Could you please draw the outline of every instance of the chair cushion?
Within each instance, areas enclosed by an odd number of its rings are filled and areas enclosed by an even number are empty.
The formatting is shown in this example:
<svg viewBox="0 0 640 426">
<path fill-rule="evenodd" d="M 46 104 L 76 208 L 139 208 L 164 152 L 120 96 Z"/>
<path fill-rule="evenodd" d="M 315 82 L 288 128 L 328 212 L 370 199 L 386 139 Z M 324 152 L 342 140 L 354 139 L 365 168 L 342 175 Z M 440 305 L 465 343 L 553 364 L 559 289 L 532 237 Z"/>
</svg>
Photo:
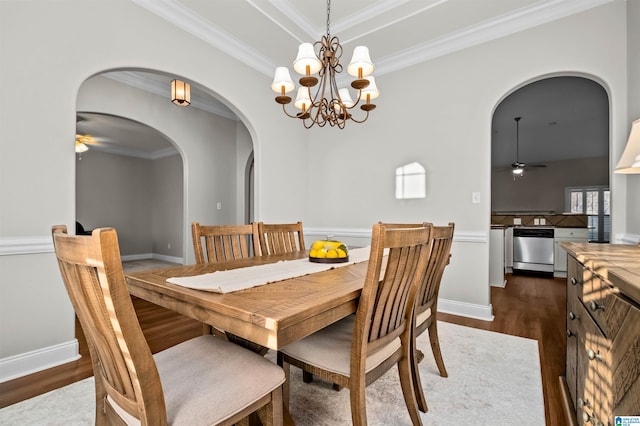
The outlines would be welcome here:
<svg viewBox="0 0 640 426">
<path fill-rule="evenodd" d="M 168 424 L 175 425 L 216 424 L 237 413 L 283 384 L 285 379 L 283 370 L 272 362 L 244 348 L 216 337 L 207 335 L 195 338 L 153 355 L 155 360 L 164 392 Z M 123 411 L 110 400 L 115 409 L 120 413 Z"/>
<path fill-rule="evenodd" d="M 340 374 L 348 377 L 350 373 L 350 361 L 352 337 L 355 321 L 355 313 L 313 334 L 291 344 L 282 349 L 281 352 L 291 357 L 331 372 Z M 370 371 L 381 363 L 402 346 L 399 336 L 382 348 L 367 357 L 366 366 L 366 371 Z"/>
<path fill-rule="evenodd" d="M 431 315 L 431 308 L 428 308 L 428 309 L 424 311 L 419 313 L 416 317 L 416 326 L 418 326 L 424 323 Z"/>
</svg>

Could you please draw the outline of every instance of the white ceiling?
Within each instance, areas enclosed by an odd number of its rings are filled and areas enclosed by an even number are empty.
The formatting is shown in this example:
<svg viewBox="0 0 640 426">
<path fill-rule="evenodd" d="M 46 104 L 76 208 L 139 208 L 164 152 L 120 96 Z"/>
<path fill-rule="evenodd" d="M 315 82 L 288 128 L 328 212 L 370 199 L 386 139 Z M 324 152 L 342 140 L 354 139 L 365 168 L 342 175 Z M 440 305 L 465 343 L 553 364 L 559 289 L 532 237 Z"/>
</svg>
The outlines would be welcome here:
<svg viewBox="0 0 640 426">
<path fill-rule="evenodd" d="M 379 76 L 402 68 L 598 6 L 612 0 L 335 0 L 331 3 L 330 26 L 331 34 L 338 37 L 345 50 L 341 61 L 348 63 L 355 45 L 367 45 L 376 68 L 374 75 Z M 132 0 L 138 5 L 244 62 L 270 79 L 276 66 L 291 66 L 299 43 L 316 41 L 326 33 L 327 14 L 325 1 L 293 0 Z M 514 114 L 521 115 L 521 160 L 532 162 L 549 160 L 541 157 L 525 158 L 522 144 L 526 126 L 557 121 L 556 129 L 575 120 L 567 117 L 579 113 L 575 106 L 585 104 L 578 99 L 565 110 L 554 113 L 549 105 L 541 105 L 546 96 L 536 96 L 539 100 L 529 107 L 520 103 L 518 112 L 504 108 L 504 117 L 499 116 L 500 108 L 496 111 L 493 128 L 497 149 L 492 149 L 505 155 L 494 155 L 495 164 L 509 164 L 515 160 L 515 147 L 509 151 L 510 133 L 515 134 Z M 163 140 L 156 147 L 152 141 L 158 139 L 158 134 L 138 134 L 135 139 L 127 136 L 130 127 L 107 116 L 102 119 L 91 117 L 78 129 L 92 134 L 104 142 L 100 148 L 130 149 L 135 153 L 154 157 L 167 152 L 169 141 Z M 128 71 L 108 74 L 111 78 L 166 96 L 170 77 L 156 74 Z M 192 106 L 228 117 L 235 117 L 229 109 L 197 87 L 192 87 Z M 379 85 L 381 97 L 383 103 L 384 88 Z M 130 145 L 135 140 L 144 142 L 136 146 Z M 567 148 L 565 152 L 577 152 L 576 148 Z"/>
</svg>

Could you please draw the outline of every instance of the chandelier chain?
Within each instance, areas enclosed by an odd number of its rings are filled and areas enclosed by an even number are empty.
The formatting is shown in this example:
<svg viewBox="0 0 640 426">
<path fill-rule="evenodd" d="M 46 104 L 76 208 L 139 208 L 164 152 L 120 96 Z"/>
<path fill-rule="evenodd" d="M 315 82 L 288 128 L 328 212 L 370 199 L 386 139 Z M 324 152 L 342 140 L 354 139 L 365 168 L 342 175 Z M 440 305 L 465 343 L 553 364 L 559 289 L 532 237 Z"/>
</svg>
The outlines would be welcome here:
<svg viewBox="0 0 640 426">
<path fill-rule="evenodd" d="M 331 1 L 329 0 L 327 0 L 327 38 L 330 39 L 330 7 Z"/>
</svg>

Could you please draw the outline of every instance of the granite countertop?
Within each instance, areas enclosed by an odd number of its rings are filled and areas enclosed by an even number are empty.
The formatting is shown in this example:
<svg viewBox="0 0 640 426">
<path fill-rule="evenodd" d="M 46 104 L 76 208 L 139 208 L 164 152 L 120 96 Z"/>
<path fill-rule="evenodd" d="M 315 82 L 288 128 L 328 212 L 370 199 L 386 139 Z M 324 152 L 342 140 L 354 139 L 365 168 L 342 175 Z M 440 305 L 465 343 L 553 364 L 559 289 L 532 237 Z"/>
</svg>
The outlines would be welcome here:
<svg viewBox="0 0 640 426">
<path fill-rule="evenodd" d="M 640 247 L 635 245 L 611 244 L 597 244 L 566 242 L 561 245 L 566 249 L 568 253 L 574 257 L 588 268 L 617 287 L 627 296 L 640 305 Z"/>
</svg>

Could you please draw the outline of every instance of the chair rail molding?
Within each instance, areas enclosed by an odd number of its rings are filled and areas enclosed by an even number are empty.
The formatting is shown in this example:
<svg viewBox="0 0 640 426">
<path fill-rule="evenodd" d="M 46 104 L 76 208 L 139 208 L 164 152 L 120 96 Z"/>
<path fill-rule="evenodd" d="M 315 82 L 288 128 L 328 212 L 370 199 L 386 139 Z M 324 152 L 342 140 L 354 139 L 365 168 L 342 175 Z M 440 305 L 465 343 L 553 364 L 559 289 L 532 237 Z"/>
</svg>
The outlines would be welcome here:
<svg viewBox="0 0 640 426">
<path fill-rule="evenodd" d="M 349 245 L 349 240 L 356 240 L 360 242 L 365 242 L 364 246 L 369 245 L 371 237 L 371 228 L 310 228 L 304 227 L 304 237 L 311 236 L 310 242 L 314 239 L 325 239 L 330 238 L 339 239 Z M 489 235 L 488 231 L 459 231 L 456 229 L 454 237 L 454 242 L 476 243 L 488 243 L 489 239 Z"/>
<path fill-rule="evenodd" d="M 53 242 L 50 236 L 23 236 L 21 237 L 0 237 L 0 255 L 17 255 L 26 254 L 47 253 L 54 252 Z"/>
</svg>

